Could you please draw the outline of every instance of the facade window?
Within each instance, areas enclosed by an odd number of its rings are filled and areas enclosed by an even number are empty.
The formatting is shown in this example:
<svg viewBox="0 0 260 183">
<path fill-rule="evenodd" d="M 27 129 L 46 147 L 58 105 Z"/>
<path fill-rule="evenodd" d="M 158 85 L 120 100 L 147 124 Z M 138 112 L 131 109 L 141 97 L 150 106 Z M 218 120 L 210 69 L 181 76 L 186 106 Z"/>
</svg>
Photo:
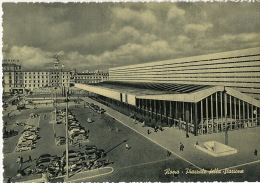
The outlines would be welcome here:
<svg viewBox="0 0 260 183">
<path fill-rule="evenodd" d="M 29 87 L 31 87 L 31 84 L 29 84 Z"/>
</svg>

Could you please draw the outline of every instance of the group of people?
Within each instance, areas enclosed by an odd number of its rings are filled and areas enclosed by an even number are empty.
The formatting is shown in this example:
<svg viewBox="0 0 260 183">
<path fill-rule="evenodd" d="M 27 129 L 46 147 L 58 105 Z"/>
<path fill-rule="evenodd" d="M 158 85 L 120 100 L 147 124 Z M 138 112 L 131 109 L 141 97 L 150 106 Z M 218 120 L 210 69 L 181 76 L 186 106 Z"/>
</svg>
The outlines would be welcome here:
<svg viewBox="0 0 260 183">
<path fill-rule="evenodd" d="M 17 131 L 11 130 L 9 131 L 4 131 L 4 136 L 6 137 L 10 137 L 16 135 L 17 135 Z"/>
<path fill-rule="evenodd" d="M 156 126 L 158 125 L 154 126 L 154 132 L 158 132 L 158 130 L 163 131 L 163 128 L 160 126 Z M 147 131 L 148 135 L 152 132 L 148 129 Z"/>
</svg>

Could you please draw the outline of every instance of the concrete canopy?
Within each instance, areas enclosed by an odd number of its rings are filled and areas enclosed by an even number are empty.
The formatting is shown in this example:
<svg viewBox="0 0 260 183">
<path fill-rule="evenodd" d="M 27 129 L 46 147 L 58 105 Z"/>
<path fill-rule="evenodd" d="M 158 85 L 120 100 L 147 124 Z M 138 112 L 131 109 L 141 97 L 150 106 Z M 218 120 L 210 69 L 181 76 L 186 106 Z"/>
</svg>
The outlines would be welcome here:
<svg viewBox="0 0 260 183">
<path fill-rule="evenodd" d="M 161 84 L 153 84 L 149 83 L 149 85 L 141 85 L 140 83 L 137 85 L 126 83 L 116 82 L 118 83 L 110 82 L 103 82 L 105 83 L 91 84 L 75 84 L 75 87 L 82 89 L 110 98 L 126 103 L 133 105 L 137 104 L 136 103 L 136 99 L 166 100 L 167 101 L 189 102 L 194 103 L 198 102 L 207 97 L 217 92 L 224 91 L 231 95 L 235 97 L 251 104 L 257 107 L 260 107 L 260 101 L 253 98 L 234 89 L 229 87 L 219 86 L 204 86 L 200 87 L 200 85 L 187 85 L 173 84 L 169 85 Z"/>
</svg>

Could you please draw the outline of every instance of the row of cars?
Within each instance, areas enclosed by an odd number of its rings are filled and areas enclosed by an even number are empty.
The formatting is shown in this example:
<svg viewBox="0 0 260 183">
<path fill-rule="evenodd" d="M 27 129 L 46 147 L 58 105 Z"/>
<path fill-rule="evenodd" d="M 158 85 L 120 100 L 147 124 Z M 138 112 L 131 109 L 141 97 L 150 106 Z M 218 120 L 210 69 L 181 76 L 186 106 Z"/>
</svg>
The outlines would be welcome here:
<svg viewBox="0 0 260 183">
<path fill-rule="evenodd" d="M 102 114 L 106 112 L 105 110 L 97 105 L 94 105 L 96 104 L 86 102 L 86 106 L 88 107 L 99 114 Z"/>
<path fill-rule="evenodd" d="M 68 114 L 68 132 L 69 136 L 72 141 L 83 141 L 87 139 L 88 137 L 88 131 L 83 127 L 81 125 L 74 115 L 69 111 Z"/>
<path fill-rule="evenodd" d="M 68 114 L 68 132 L 71 143 L 73 141 L 83 141 L 87 139 L 88 137 L 88 133 L 85 129 L 85 128 L 81 126 L 79 122 L 73 114 L 69 111 Z M 65 122 L 66 114 L 65 110 L 60 110 L 58 111 L 57 112 L 57 125 L 62 124 L 64 123 L 66 126 Z M 55 134 L 57 135 L 55 139 L 56 145 L 61 145 L 65 144 L 66 140 L 64 136 L 65 136 L 65 133 L 62 134 Z M 63 131 L 65 132 L 65 130 Z"/>
<path fill-rule="evenodd" d="M 72 172 L 82 170 L 89 170 L 99 168 L 105 166 L 109 164 L 109 161 L 106 159 L 104 159 L 106 155 L 105 151 L 103 149 L 99 149 L 95 146 L 93 145 L 89 145 L 91 146 L 86 146 L 83 150 L 79 151 L 71 150 L 68 151 L 68 166 L 69 172 Z M 36 159 L 36 167 L 35 172 L 38 173 L 48 172 L 50 177 L 57 177 L 58 175 L 62 175 L 66 173 L 66 151 L 64 151 L 61 156 L 46 154 L 44 154 L 40 156 Z"/>
<path fill-rule="evenodd" d="M 22 135 L 20 137 L 18 141 L 18 143 L 16 147 L 16 151 L 18 152 L 31 150 L 35 148 L 36 146 L 36 140 L 39 139 L 39 134 L 38 136 L 39 130 L 39 128 L 33 125 L 26 125 L 23 131 L 22 130 Z"/>
</svg>

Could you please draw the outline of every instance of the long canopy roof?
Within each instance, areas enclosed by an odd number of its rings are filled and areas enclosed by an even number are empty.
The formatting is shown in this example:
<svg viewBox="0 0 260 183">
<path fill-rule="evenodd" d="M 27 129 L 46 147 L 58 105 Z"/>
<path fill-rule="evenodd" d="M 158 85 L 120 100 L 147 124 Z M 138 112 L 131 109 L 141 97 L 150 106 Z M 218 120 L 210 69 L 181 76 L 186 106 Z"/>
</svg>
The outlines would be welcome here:
<svg viewBox="0 0 260 183">
<path fill-rule="evenodd" d="M 109 81 L 105 82 L 92 84 L 75 84 L 76 87 L 87 90 L 91 92 L 119 100 L 121 94 L 126 94 L 132 96 L 132 100 L 131 104 L 134 104 L 133 98 L 144 99 L 162 100 L 173 101 L 194 102 L 198 102 L 210 95 L 219 91 L 225 91 L 229 94 L 244 101 L 256 106 L 260 108 L 260 101 L 252 97 L 242 93 L 241 92 L 229 87 L 219 86 L 197 85 L 180 84 L 166 83 L 152 83 L 146 82 L 148 83 L 124 82 L 114 82 Z"/>
</svg>

